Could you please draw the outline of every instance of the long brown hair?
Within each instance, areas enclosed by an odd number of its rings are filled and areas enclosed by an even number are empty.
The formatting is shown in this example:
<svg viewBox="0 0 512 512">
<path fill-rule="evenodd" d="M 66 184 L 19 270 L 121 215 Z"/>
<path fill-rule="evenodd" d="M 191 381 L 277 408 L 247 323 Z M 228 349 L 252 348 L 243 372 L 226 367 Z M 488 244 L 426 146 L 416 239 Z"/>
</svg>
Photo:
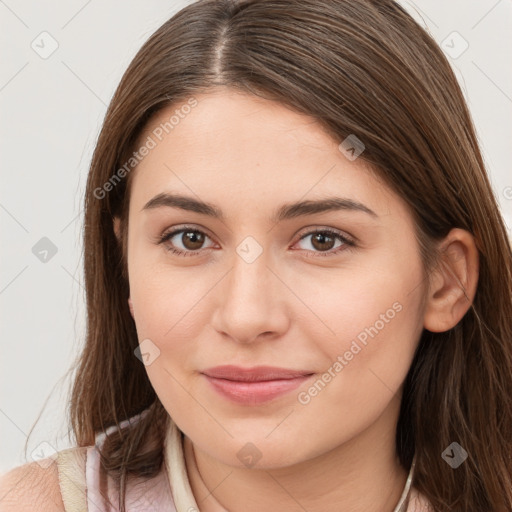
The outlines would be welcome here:
<svg viewBox="0 0 512 512">
<path fill-rule="evenodd" d="M 408 203 L 413 215 L 426 279 L 443 258 L 434 245 L 455 226 L 473 234 L 479 251 L 479 281 L 475 299 L 463 319 L 448 332 L 434 333 L 424 330 L 405 383 L 396 436 L 397 454 L 402 465 L 409 470 L 414 453 L 417 457 L 413 485 L 426 496 L 436 511 L 512 511 L 512 255 L 507 233 L 483 163 L 469 111 L 451 66 L 433 39 L 404 9 L 391 0 L 200 0 L 181 10 L 153 34 L 130 63 L 109 106 L 90 167 L 85 198 L 84 261 L 87 314 L 86 343 L 78 364 L 69 409 L 70 422 L 79 447 L 93 444 L 98 433 L 144 411 L 137 424 L 109 433 L 102 450 L 102 466 L 120 482 L 122 511 L 126 484 L 129 475 L 152 477 L 162 468 L 164 434 L 169 416 L 153 390 L 144 367 L 133 351 L 138 347 L 136 329 L 128 307 L 129 286 L 126 269 L 126 230 L 132 172 L 117 173 L 130 159 L 149 118 L 166 106 L 185 104 L 193 97 L 220 84 L 276 101 L 317 120 L 337 142 L 354 133 L 365 145 L 363 157 L 386 183 Z M 465 462 L 454 471 L 440 455 L 455 440 L 469 453 Z M 114 235 L 112 217 L 121 217 L 122 243 Z"/>
</svg>

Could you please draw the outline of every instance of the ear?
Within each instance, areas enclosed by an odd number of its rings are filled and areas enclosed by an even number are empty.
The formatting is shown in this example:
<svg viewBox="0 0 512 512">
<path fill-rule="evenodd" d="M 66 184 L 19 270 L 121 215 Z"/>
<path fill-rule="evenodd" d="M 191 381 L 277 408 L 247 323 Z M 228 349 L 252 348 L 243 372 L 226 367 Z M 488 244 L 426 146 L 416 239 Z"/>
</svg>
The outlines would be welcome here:
<svg viewBox="0 0 512 512">
<path fill-rule="evenodd" d="M 444 332 L 455 326 L 464 316 L 474 299 L 477 287 L 479 271 L 479 255 L 473 236 L 467 231 L 454 227 L 441 243 L 440 248 L 440 258 L 439 265 L 430 276 L 430 282 L 424 315 L 424 328 L 432 332 Z"/>
<path fill-rule="evenodd" d="M 128 303 L 131 315 L 133 319 L 135 319 L 134 316 L 133 306 L 131 298 L 128 298 Z"/>
</svg>

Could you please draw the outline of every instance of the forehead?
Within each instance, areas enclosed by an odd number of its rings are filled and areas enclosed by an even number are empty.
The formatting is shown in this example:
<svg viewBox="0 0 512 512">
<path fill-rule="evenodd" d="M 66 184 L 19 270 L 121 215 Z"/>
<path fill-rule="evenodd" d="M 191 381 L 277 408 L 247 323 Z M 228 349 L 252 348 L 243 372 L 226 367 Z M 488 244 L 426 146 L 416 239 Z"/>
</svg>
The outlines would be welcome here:
<svg viewBox="0 0 512 512">
<path fill-rule="evenodd" d="M 258 212 L 275 209 L 275 205 L 294 200 L 339 195 L 364 203 L 371 203 L 374 210 L 389 211 L 390 203 L 400 201 L 381 181 L 362 159 L 350 161 L 339 148 L 340 142 L 328 135 L 314 118 L 293 111 L 279 103 L 227 89 L 219 89 L 211 93 L 198 95 L 162 110 L 153 118 L 139 138 L 138 147 L 145 143 L 152 147 L 133 171 L 131 190 L 130 209 L 139 212 L 147 201 L 157 194 L 170 192 L 194 195 L 201 200 L 223 205 L 223 211 L 238 207 Z"/>
</svg>

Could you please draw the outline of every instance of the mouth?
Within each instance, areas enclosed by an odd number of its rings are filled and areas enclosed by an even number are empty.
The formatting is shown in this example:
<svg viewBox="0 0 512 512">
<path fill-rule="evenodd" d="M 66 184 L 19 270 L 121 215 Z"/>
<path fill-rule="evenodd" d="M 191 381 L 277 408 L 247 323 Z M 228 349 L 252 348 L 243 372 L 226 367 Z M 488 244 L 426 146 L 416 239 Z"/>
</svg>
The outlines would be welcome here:
<svg viewBox="0 0 512 512">
<path fill-rule="evenodd" d="M 230 365 L 226 365 L 208 369 L 201 372 L 215 391 L 223 397 L 239 404 L 248 405 L 256 405 L 268 402 L 292 391 L 310 378 L 315 374 L 307 370 L 296 370 L 266 366 L 261 366 L 250 368 L 243 368 Z"/>
<path fill-rule="evenodd" d="M 288 380 L 313 374 L 313 372 L 306 370 L 297 370 L 285 368 L 268 366 L 258 366 L 250 368 L 245 368 L 232 365 L 224 365 L 207 369 L 201 372 L 210 377 L 242 382 L 253 382 L 277 380 Z"/>
</svg>

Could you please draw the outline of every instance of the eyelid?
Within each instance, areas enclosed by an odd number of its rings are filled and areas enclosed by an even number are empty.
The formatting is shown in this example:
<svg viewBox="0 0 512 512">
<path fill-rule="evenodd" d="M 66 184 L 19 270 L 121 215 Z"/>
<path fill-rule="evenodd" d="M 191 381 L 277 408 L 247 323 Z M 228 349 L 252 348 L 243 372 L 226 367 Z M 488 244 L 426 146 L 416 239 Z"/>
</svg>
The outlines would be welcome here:
<svg viewBox="0 0 512 512">
<path fill-rule="evenodd" d="M 157 236 L 157 239 L 159 242 L 167 236 L 174 235 L 180 232 L 188 230 L 191 231 L 196 231 L 202 233 L 206 235 L 213 240 L 214 238 L 207 229 L 202 226 L 198 225 L 191 225 L 186 224 L 182 225 L 177 225 L 170 228 L 164 230 L 162 234 Z"/>
<path fill-rule="evenodd" d="M 358 241 L 357 238 L 339 229 L 327 226 L 315 225 L 302 229 L 297 235 L 301 240 L 305 236 L 313 234 L 319 232 L 327 232 L 332 233 L 346 240 L 355 244 Z"/>
</svg>

